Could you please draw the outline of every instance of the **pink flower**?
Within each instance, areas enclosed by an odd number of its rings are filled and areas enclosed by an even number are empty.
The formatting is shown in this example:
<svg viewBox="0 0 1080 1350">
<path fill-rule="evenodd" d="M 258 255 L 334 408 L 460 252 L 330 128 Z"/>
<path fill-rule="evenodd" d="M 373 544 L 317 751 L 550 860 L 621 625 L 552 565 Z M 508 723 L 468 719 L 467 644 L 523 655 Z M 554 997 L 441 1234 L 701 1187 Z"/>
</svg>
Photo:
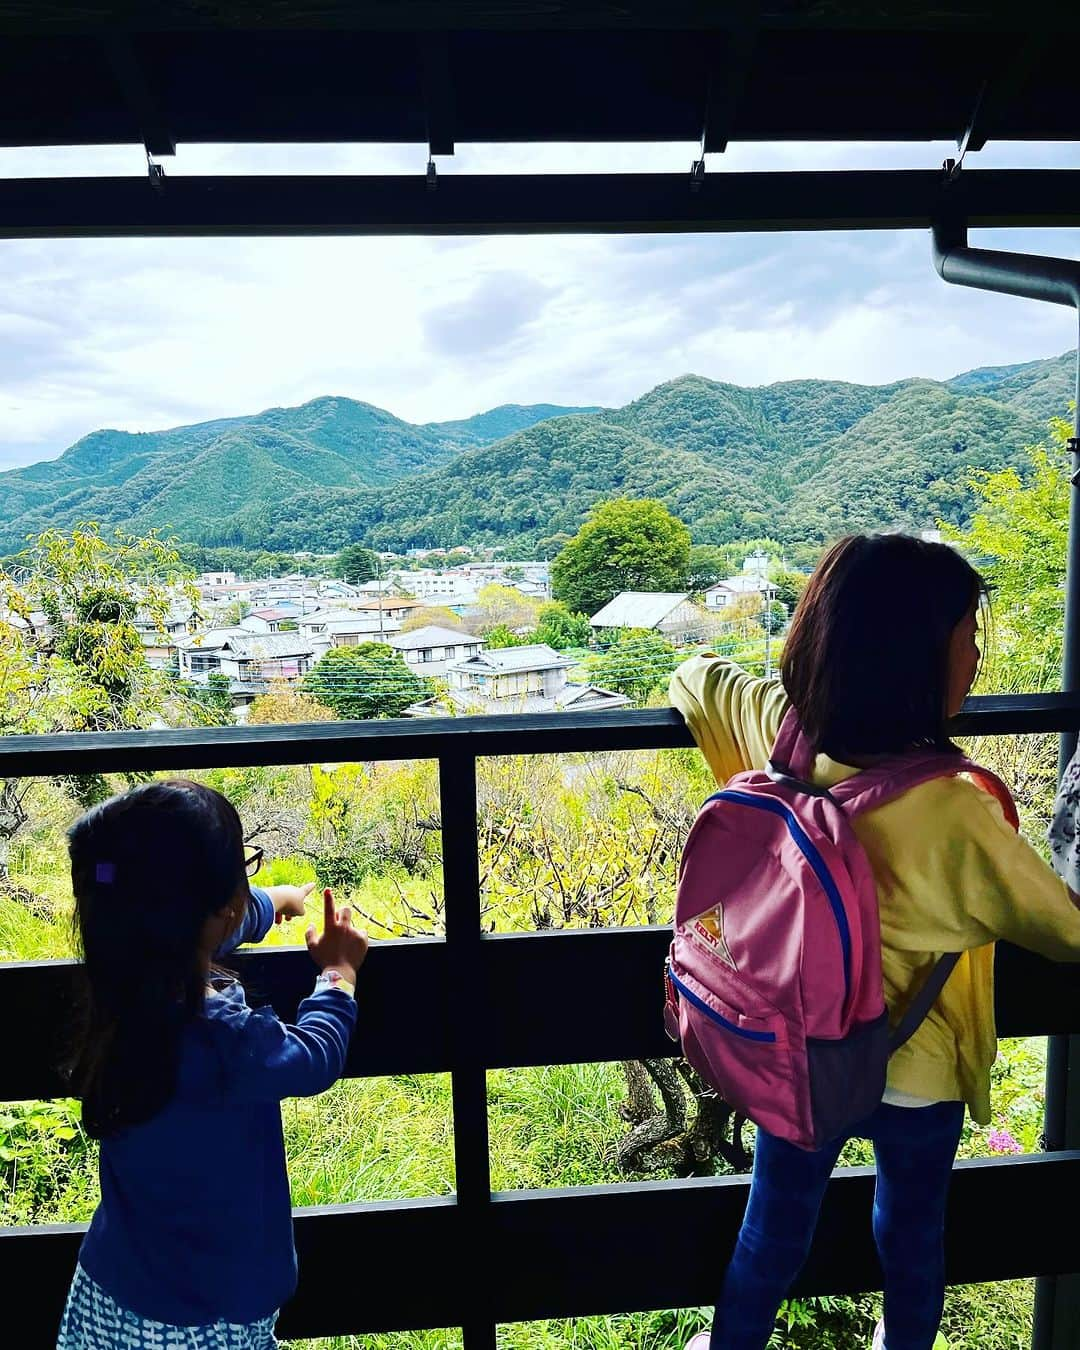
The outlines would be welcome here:
<svg viewBox="0 0 1080 1350">
<path fill-rule="evenodd" d="M 991 1152 L 1019 1154 L 1023 1151 L 1022 1146 L 1007 1129 L 992 1129 L 988 1137 L 988 1146 Z"/>
</svg>

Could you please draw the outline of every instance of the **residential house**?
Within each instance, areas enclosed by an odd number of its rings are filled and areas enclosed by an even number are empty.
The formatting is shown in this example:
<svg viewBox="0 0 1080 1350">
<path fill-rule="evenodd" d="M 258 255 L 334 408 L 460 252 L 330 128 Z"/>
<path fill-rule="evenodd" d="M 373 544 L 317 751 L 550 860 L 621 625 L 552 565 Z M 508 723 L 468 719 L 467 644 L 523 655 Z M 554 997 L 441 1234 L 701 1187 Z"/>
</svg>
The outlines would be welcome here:
<svg viewBox="0 0 1080 1350">
<path fill-rule="evenodd" d="M 489 650 L 449 665 L 445 671 L 449 686 L 447 697 L 453 710 L 464 713 L 493 713 L 548 712 L 623 707 L 630 701 L 625 696 L 595 686 L 568 683 L 567 672 L 576 662 L 562 656 L 545 643 Z M 407 715 L 419 717 L 445 715 L 446 709 L 440 700 L 432 698 L 418 703 L 405 710 Z"/>
<path fill-rule="evenodd" d="M 265 634 L 295 630 L 300 610 L 294 605 L 287 603 L 276 607 L 253 610 L 241 619 L 238 626 L 252 633 Z"/>
<path fill-rule="evenodd" d="M 699 607 L 691 603 L 687 593 L 645 592 L 622 592 L 591 617 L 590 622 L 597 639 L 614 630 L 643 629 L 657 632 L 676 644 L 697 640 L 704 632 L 705 615 Z"/>
<path fill-rule="evenodd" d="M 139 611 L 133 621 L 141 639 L 147 664 L 156 669 L 166 669 L 175 661 L 179 643 L 197 632 L 199 624 L 198 615 L 189 608 L 170 610 L 160 627 L 152 616 L 144 611 Z"/>
<path fill-rule="evenodd" d="M 297 618 L 299 632 L 311 646 L 316 659 L 334 646 L 355 646 L 363 643 L 387 641 L 402 629 L 399 620 L 357 609 L 318 609 Z"/>
<path fill-rule="evenodd" d="M 199 587 L 225 587 L 234 585 L 238 579 L 234 571 L 208 571 L 200 574 L 195 580 L 195 585 Z"/>
<path fill-rule="evenodd" d="M 747 596 L 760 597 L 763 603 L 775 599 L 778 589 L 775 583 L 760 574 L 745 572 L 739 575 L 727 578 L 708 588 L 704 593 L 705 606 L 710 612 L 726 609 L 736 601 Z"/>
<path fill-rule="evenodd" d="M 218 673 L 227 676 L 235 703 L 245 704 L 268 690 L 272 682 L 281 681 L 293 682 L 302 677 L 315 662 L 311 644 L 299 633 L 256 634 L 239 627 L 211 630 L 178 642 L 180 678 L 206 684 L 211 674 Z"/>
<path fill-rule="evenodd" d="M 357 615 L 372 617 L 377 621 L 381 614 L 385 619 L 402 620 L 417 609 L 424 608 L 426 602 L 411 597 L 399 596 L 383 596 L 356 600 L 348 608 Z"/>
<path fill-rule="evenodd" d="M 435 625 L 428 625 L 390 638 L 388 644 L 400 653 L 405 663 L 419 675 L 443 675 L 449 665 L 480 655 L 485 644 L 482 639 L 460 630 L 453 630 Z"/>
</svg>

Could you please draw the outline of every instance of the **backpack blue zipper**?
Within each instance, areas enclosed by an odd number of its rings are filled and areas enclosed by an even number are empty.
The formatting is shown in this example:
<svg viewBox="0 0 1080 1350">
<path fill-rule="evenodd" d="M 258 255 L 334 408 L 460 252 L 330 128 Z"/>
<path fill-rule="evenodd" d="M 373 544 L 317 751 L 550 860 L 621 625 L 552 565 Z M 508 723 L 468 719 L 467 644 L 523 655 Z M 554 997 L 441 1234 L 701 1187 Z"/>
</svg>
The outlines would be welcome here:
<svg viewBox="0 0 1080 1350">
<path fill-rule="evenodd" d="M 754 1031 L 743 1028 L 723 1017 L 685 985 L 671 970 L 669 965 L 667 974 L 681 996 L 724 1029 L 741 1037 L 754 1041 L 771 1043 L 776 1041 L 775 1033 Z"/>
<path fill-rule="evenodd" d="M 851 971 L 851 935 L 843 903 L 836 885 L 822 858 L 790 809 L 780 802 L 773 799 L 756 797 L 733 790 L 725 789 L 712 795 L 707 801 L 728 800 L 745 806 L 768 811 L 784 820 L 792 837 L 813 870 L 827 897 L 838 931 L 842 952 L 845 990 L 845 1000 L 850 997 Z"/>
</svg>

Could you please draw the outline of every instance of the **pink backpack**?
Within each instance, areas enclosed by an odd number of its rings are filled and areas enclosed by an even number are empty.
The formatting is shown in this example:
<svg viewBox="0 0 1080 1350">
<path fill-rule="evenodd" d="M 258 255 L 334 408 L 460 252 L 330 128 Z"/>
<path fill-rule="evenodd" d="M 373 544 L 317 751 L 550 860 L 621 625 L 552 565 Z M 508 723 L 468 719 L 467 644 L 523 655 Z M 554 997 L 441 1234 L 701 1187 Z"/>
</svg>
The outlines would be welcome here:
<svg viewBox="0 0 1080 1350">
<path fill-rule="evenodd" d="M 666 968 L 665 1024 L 692 1066 L 736 1110 L 772 1134 L 804 1149 L 815 1149 L 868 1117 L 882 1100 L 889 1056 L 912 1035 L 935 1001 L 960 954 L 944 954 L 896 1027 L 889 1028 L 883 993 L 877 892 L 869 861 L 850 824 L 852 818 L 936 777 L 966 773 L 999 800 L 1009 822 L 1017 828 L 1016 810 L 1008 790 L 994 774 L 955 754 L 921 750 L 899 755 L 826 789 L 810 784 L 813 756 L 792 709 L 783 721 L 768 769 L 737 774 L 705 803 L 688 836 L 681 862 L 673 940 Z"/>
</svg>

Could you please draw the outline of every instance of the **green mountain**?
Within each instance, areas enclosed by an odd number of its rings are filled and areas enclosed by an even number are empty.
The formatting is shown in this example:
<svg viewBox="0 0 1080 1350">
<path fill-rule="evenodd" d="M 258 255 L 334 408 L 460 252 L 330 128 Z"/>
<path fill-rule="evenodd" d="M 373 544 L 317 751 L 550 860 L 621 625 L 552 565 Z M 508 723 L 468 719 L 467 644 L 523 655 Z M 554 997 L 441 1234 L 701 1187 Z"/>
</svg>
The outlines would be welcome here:
<svg viewBox="0 0 1080 1350">
<path fill-rule="evenodd" d="M 293 408 L 273 408 L 253 416 L 224 419 L 159 432 L 133 433 L 111 430 L 92 432 L 55 460 L 0 473 L 0 550 L 17 549 L 26 536 L 49 526 L 65 527 L 87 518 L 140 530 L 154 527 L 189 538 L 226 529 L 231 516 L 254 503 L 279 504 L 314 487 L 333 489 L 385 485 L 451 460 L 469 448 L 488 443 L 553 416 L 578 411 L 549 405 L 500 407 L 461 421 L 413 425 L 369 404 L 345 398 L 323 397 Z"/>
<path fill-rule="evenodd" d="M 963 524 L 971 508 L 970 479 L 975 472 L 1023 463 L 1023 447 L 1044 438 L 1048 418 L 1065 413 L 1075 385 L 1074 356 L 967 372 L 943 383 L 916 378 L 878 387 L 809 379 L 749 389 L 690 375 L 662 384 L 623 408 L 595 410 L 505 406 L 462 421 L 413 425 L 352 399 L 320 398 L 302 406 L 156 433 L 95 432 L 54 461 L 0 475 L 0 549 L 11 550 L 36 529 L 93 518 L 139 530 L 155 526 L 195 543 L 278 549 L 335 549 L 357 540 L 388 550 L 476 542 L 530 550 L 543 538 L 574 531 L 593 502 L 617 495 L 658 497 L 686 521 L 700 543 L 770 535 L 808 547 L 849 529 L 932 527 L 940 518 Z"/>
</svg>

